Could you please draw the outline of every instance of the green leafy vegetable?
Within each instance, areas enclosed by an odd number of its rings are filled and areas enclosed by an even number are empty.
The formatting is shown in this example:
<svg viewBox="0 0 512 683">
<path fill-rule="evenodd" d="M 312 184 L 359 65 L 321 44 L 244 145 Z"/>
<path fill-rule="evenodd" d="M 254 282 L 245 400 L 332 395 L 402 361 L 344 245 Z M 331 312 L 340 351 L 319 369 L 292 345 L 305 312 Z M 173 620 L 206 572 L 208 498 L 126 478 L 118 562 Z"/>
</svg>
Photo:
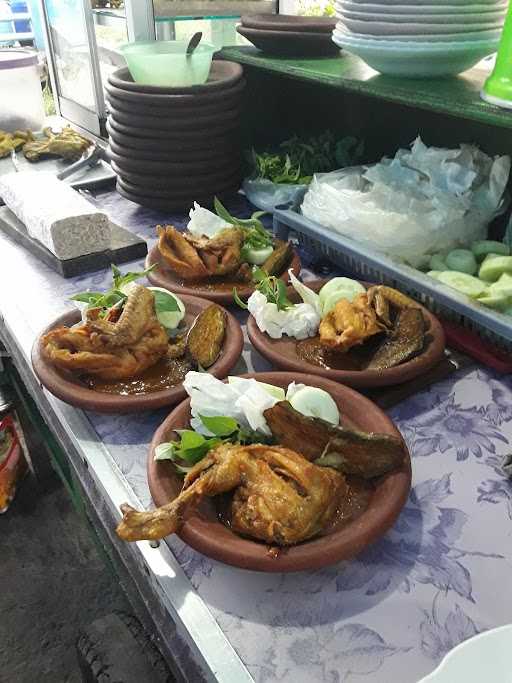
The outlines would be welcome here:
<svg viewBox="0 0 512 683">
<path fill-rule="evenodd" d="M 171 460 L 178 471 L 185 474 L 213 448 L 224 442 L 236 444 L 267 443 L 272 439 L 258 432 L 242 429 L 235 419 L 225 416 L 200 416 L 202 423 L 215 436 L 207 437 L 190 429 L 176 430 L 180 440 L 160 444 L 155 450 L 154 460 Z"/>
<path fill-rule="evenodd" d="M 79 293 L 71 297 L 71 300 L 88 304 L 88 308 L 99 308 L 104 309 L 100 316 L 105 315 L 107 310 L 113 306 L 120 304 L 127 299 L 127 294 L 120 289 L 135 280 L 145 276 L 155 268 L 156 263 L 147 269 L 139 272 L 129 272 L 123 275 L 118 267 L 112 264 L 113 287 L 105 293 L 97 292 L 85 292 Z"/>
<path fill-rule="evenodd" d="M 235 302 L 240 308 L 244 310 L 248 310 L 248 305 L 242 300 L 238 294 L 236 287 L 234 288 L 233 289 L 233 298 Z"/>
<path fill-rule="evenodd" d="M 268 302 L 276 304 L 278 310 L 286 310 L 294 305 L 287 297 L 286 285 L 282 279 L 275 276 L 269 276 L 262 268 L 255 268 L 253 271 L 253 279 L 256 283 L 256 289 L 262 293 L 266 298 Z"/>
<path fill-rule="evenodd" d="M 214 435 L 220 437 L 229 436 L 239 429 L 237 421 L 230 417 L 218 416 L 209 417 L 200 415 L 200 418 L 204 426 Z"/>
<path fill-rule="evenodd" d="M 302 140 L 296 135 L 290 139 L 283 142 L 275 152 L 266 152 L 258 153 L 252 149 L 251 160 L 255 177 L 269 180 L 274 183 L 291 184 L 309 184 L 314 173 L 328 172 L 343 167 L 352 165 L 361 159 L 364 153 L 364 143 L 359 141 L 355 137 L 348 136 L 338 140 L 333 132 L 328 130 L 320 135 L 307 138 Z"/>
<path fill-rule="evenodd" d="M 250 250 L 256 250 L 265 248 L 273 245 L 273 240 L 272 236 L 265 228 L 260 219 L 267 212 L 259 211 L 252 214 L 251 218 L 247 219 L 240 219 L 232 216 L 223 205 L 217 197 L 214 198 L 214 207 L 217 215 L 231 225 L 236 226 L 243 230 L 244 238 L 241 253 L 242 260 L 247 260 L 247 255 Z"/>
</svg>

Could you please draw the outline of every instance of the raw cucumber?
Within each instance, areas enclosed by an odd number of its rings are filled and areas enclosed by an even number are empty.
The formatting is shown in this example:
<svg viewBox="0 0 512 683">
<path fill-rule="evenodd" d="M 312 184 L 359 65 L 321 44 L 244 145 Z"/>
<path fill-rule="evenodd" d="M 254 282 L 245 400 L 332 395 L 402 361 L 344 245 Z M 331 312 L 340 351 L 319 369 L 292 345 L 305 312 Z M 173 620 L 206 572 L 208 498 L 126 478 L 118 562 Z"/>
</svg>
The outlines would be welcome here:
<svg viewBox="0 0 512 683">
<path fill-rule="evenodd" d="M 489 290 L 481 296 L 477 298 L 477 301 L 490 308 L 501 310 L 505 309 L 508 305 L 511 298 L 501 293 L 495 294 L 491 294 Z"/>
<path fill-rule="evenodd" d="M 472 251 L 464 249 L 455 249 L 448 253 L 445 260 L 447 266 L 449 270 L 466 273 L 473 276 L 478 270 L 478 266 L 474 255 Z"/>
<path fill-rule="evenodd" d="M 508 297 L 512 297 L 512 275 L 507 273 L 503 273 L 497 281 L 493 283 L 489 286 L 489 295 L 500 295 Z"/>
<path fill-rule="evenodd" d="M 345 298 L 351 301 L 359 294 L 366 291 L 364 287 L 358 281 L 344 277 L 335 277 L 327 282 L 321 289 L 319 293 L 319 297 L 320 305 L 323 306 L 324 302 L 329 295 L 334 292 L 337 291 L 343 292 Z"/>
<path fill-rule="evenodd" d="M 246 258 L 248 263 L 256 265 L 262 265 L 268 258 L 274 250 L 272 246 L 259 249 L 248 249 L 246 253 Z"/>
<path fill-rule="evenodd" d="M 436 271 L 443 271 L 449 269 L 442 255 L 440 254 L 435 254 L 431 256 L 429 265 L 431 270 Z"/>
<path fill-rule="evenodd" d="M 486 282 L 494 282 L 498 280 L 503 273 L 512 273 L 512 256 L 504 256 L 493 254 L 489 254 L 485 258 L 480 267 L 478 275 L 480 279 Z"/>
<path fill-rule="evenodd" d="M 487 255 L 492 254 L 506 256 L 510 255 L 510 250 L 508 246 L 501 242 L 490 240 L 484 240 L 480 241 L 474 242 L 471 248 L 474 255 L 477 261 L 481 262 Z"/>
<path fill-rule="evenodd" d="M 163 288 L 157 287 L 148 287 L 149 290 L 152 291 L 155 299 L 155 310 L 158 321 L 168 330 L 172 330 L 176 328 L 183 319 L 185 315 L 185 306 L 178 296 Z"/>
<path fill-rule="evenodd" d="M 438 276 L 442 273 L 440 272 L 445 272 L 443 271 L 436 270 L 433 270 L 429 271 L 425 274 L 435 279 L 439 279 L 439 277 Z"/>
<path fill-rule="evenodd" d="M 328 392 L 316 387 L 305 386 L 297 391 L 290 399 L 290 403 L 296 410 L 306 416 L 320 418 L 334 425 L 338 425 L 340 420 L 339 411 L 335 401 Z"/>
<path fill-rule="evenodd" d="M 487 285 L 477 278 L 466 273 L 453 271 L 443 271 L 436 278 L 441 282 L 472 298 L 476 298 L 484 294 L 487 289 Z"/>
<path fill-rule="evenodd" d="M 336 305 L 339 300 L 343 299 L 347 299 L 345 291 L 334 291 L 325 298 L 323 304 L 321 308 L 321 313 L 323 317 L 328 314 Z"/>
</svg>

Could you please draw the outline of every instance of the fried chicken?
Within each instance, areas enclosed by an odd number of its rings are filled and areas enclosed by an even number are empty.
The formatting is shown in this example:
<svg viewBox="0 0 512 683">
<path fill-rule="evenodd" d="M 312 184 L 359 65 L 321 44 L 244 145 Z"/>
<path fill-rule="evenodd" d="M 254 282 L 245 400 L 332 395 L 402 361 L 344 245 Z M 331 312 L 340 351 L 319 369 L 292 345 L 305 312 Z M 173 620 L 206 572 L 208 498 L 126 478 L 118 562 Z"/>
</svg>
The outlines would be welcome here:
<svg viewBox="0 0 512 683">
<path fill-rule="evenodd" d="M 348 493 L 344 476 L 334 470 L 316 466 L 294 451 L 280 446 L 221 444 L 195 465 L 185 479 L 182 491 L 178 497 L 166 505 L 148 512 L 139 512 L 127 505 L 122 505 L 123 518 L 117 529 L 118 536 L 125 541 L 157 540 L 177 531 L 185 518 L 199 503 L 201 499 L 234 490 L 231 508 L 231 527 L 235 532 L 276 545 L 285 546 L 301 542 L 318 534 L 334 518 L 339 500 Z"/>
<path fill-rule="evenodd" d="M 133 284 L 122 311 L 116 307 L 111 308 L 104 319 L 99 318 L 100 309 L 93 309 L 87 312 L 86 322 L 71 328 L 63 327 L 52 330 L 42 338 L 43 352 L 48 359 L 59 368 L 79 373 L 93 375 L 108 380 L 131 379 L 156 363 L 167 352 L 168 342 L 166 331 L 156 318 L 153 294 L 147 288 Z"/>
<path fill-rule="evenodd" d="M 212 238 L 196 237 L 187 233 L 182 234 L 172 226 L 156 226 L 159 237 L 159 251 L 165 261 L 178 276 L 184 279 L 200 280 L 213 276 L 229 275 L 237 272 L 241 264 L 241 249 L 243 241 L 243 231 L 236 227 L 224 229 Z"/>
<path fill-rule="evenodd" d="M 364 343 L 368 338 L 381 332 L 386 329 L 385 325 L 379 321 L 375 310 L 368 300 L 367 293 L 361 293 L 351 302 L 346 299 L 340 299 L 335 306 L 320 322 L 319 329 L 320 341 L 322 345 L 344 352 L 354 346 Z"/>
</svg>

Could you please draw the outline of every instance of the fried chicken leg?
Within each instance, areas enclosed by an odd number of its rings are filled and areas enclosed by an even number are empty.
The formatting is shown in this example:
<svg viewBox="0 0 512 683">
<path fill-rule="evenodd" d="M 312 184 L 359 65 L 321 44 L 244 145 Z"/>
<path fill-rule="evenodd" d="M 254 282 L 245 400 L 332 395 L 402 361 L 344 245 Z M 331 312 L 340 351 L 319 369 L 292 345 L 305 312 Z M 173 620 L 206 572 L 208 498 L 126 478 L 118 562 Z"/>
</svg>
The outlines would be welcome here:
<svg viewBox="0 0 512 683">
<path fill-rule="evenodd" d="M 254 445 L 245 446 L 222 444 L 213 450 L 191 470 L 185 479 L 182 491 L 176 499 L 164 506 L 148 512 L 139 512 L 127 505 L 122 505 L 123 518 L 117 529 L 118 536 L 125 541 L 157 540 L 177 531 L 186 516 L 204 496 L 213 496 L 235 489 L 231 512 L 231 527 L 235 532 L 273 544 L 284 546 L 297 543 L 318 534 L 334 516 L 339 500 L 348 492 L 344 477 L 333 469 L 316 466 L 292 450 L 280 446 Z"/>
</svg>

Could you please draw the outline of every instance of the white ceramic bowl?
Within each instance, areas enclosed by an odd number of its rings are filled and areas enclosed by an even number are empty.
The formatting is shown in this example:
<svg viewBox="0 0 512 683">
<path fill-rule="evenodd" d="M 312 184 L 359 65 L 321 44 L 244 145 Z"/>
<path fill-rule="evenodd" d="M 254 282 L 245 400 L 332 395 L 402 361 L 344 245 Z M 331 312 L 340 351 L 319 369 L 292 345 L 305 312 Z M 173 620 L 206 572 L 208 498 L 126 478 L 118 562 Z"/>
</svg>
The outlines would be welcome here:
<svg viewBox="0 0 512 683">
<path fill-rule="evenodd" d="M 409 23 L 383 22 L 367 20 L 363 21 L 351 19 L 344 14 L 340 12 L 338 16 L 348 30 L 357 33 L 379 36 L 392 35 L 396 36 L 401 35 L 420 35 L 467 34 L 471 33 L 470 39 L 485 39 L 491 35 L 485 36 L 480 34 L 503 29 L 503 21 L 492 22 L 487 24 L 477 24 L 427 23 Z"/>
<path fill-rule="evenodd" d="M 355 11 L 351 9 L 355 3 L 348 3 L 338 2 L 336 5 L 336 10 L 342 17 L 354 20 L 365 21 L 402 23 L 409 24 L 413 23 L 420 24 L 430 23 L 435 24 L 454 24 L 461 27 L 466 25 L 470 28 L 475 25 L 478 30 L 482 24 L 494 23 L 496 25 L 503 25 L 506 14 L 506 10 L 498 10 L 486 13 L 468 13 L 436 14 L 390 13 L 370 12 L 365 10 Z"/>
<path fill-rule="evenodd" d="M 441 33 L 437 34 L 431 33 L 412 34 L 407 32 L 397 33 L 374 34 L 367 31 L 356 31 L 349 28 L 345 20 L 340 20 L 336 26 L 337 32 L 343 36 L 359 39 L 367 39 L 380 42 L 398 41 L 402 42 L 419 43 L 463 43 L 465 42 L 470 43 L 486 41 L 499 41 L 502 29 L 487 31 L 456 33 Z"/>
<path fill-rule="evenodd" d="M 437 669 L 418 683 L 484 683 L 510 683 L 512 676 L 512 669 L 510 661 L 510 654 L 512 646 L 512 625 L 505 625 L 480 634 L 462 643 L 447 654 Z"/>
<path fill-rule="evenodd" d="M 340 47 L 358 56 L 374 69 L 384 74 L 403 77 L 422 78 L 456 75 L 472 67 L 484 57 L 496 51 L 499 43 L 499 39 L 475 42 L 426 43 L 399 41 L 382 41 L 372 40 L 365 37 L 357 38 L 341 34 L 336 29 L 333 33 L 333 41 Z"/>
<path fill-rule="evenodd" d="M 367 14 L 398 15 L 403 14 L 423 16 L 424 15 L 456 15 L 462 19 L 463 15 L 468 14 L 479 14 L 484 15 L 496 12 L 506 12 L 509 3 L 505 0 L 499 0 L 495 3 L 483 4 L 466 3 L 458 5 L 451 0 L 449 4 L 420 4 L 414 3 L 404 4 L 404 0 L 399 4 L 387 4 L 375 2 L 371 3 L 363 3 L 356 0 L 338 0 L 335 5 L 347 10 Z"/>
</svg>

